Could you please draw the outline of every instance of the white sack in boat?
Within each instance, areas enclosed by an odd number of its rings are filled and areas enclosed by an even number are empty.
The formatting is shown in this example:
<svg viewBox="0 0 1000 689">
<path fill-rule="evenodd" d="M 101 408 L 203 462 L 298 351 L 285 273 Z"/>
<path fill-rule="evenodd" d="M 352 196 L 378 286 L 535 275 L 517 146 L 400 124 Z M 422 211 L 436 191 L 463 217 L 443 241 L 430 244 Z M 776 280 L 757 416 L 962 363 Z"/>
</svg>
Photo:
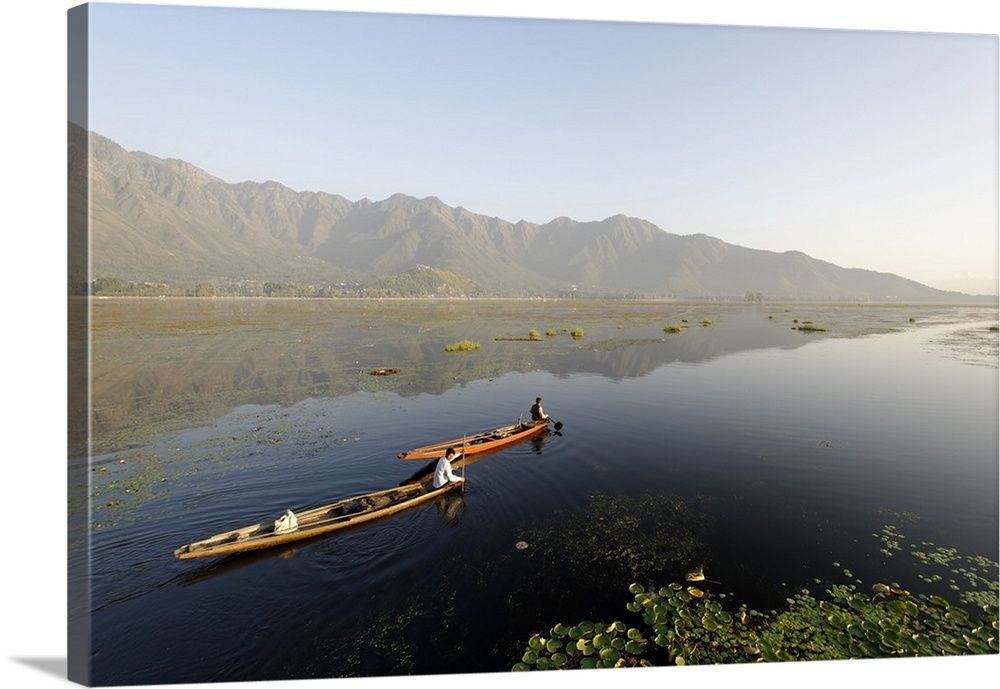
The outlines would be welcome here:
<svg viewBox="0 0 1000 689">
<path fill-rule="evenodd" d="M 291 510 L 286 510 L 286 512 L 278 519 L 274 522 L 274 533 L 280 533 L 297 530 L 298 525 L 297 518 Z"/>
</svg>

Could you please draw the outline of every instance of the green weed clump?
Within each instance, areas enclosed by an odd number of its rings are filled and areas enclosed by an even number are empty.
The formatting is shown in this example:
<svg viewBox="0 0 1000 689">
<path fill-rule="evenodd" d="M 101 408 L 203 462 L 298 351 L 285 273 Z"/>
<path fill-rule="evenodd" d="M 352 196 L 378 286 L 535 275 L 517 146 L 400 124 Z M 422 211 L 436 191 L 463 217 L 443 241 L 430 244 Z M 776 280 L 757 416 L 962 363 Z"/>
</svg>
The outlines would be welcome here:
<svg viewBox="0 0 1000 689">
<path fill-rule="evenodd" d="M 469 351 L 478 350 L 481 346 L 479 342 L 465 339 L 458 342 L 452 343 L 445 346 L 445 352 Z"/>
<path fill-rule="evenodd" d="M 812 321 L 805 321 L 798 326 L 798 331 L 813 332 L 827 332 L 830 330 L 827 328 L 815 325 Z"/>
<path fill-rule="evenodd" d="M 702 325 L 705 327 L 712 325 L 712 321 L 708 318 L 704 318 L 702 321 Z"/>
<path fill-rule="evenodd" d="M 531 329 L 529 332 L 529 339 L 534 341 L 536 340 L 540 340 L 541 338 L 539 331 L 536 329 Z"/>
<path fill-rule="evenodd" d="M 584 334 L 584 329 L 578 327 L 569 332 L 574 339 L 579 339 L 583 338 Z"/>
<path fill-rule="evenodd" d="M 663 328 L 664 332 L 674 334 L 681 333 L 683 330 L 683 326 L 679 325 L 668 325 Z"/>
<path fill-rule="evenodd" d="M 546 336 L 552 338 L 550 337 L 554 337 L 558 336 L 556 331 L 552 329 L 548 329 L 546 332 Z"/>
</svg>

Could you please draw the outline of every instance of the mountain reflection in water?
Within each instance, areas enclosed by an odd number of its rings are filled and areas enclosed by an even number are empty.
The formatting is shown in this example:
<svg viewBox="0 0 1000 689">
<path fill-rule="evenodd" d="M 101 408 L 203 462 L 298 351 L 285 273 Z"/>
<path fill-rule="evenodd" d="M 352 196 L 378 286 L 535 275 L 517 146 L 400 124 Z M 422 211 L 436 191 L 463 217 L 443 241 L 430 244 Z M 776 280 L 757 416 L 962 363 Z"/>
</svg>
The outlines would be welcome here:
<svg viewBox="0 0 1000 689">
<path fill-rule="evenodd" d="M 943 318 L 969 309 L 798 305 L 794 306 L 723 303 L 526 301 L 435 301 L 194 299 L 94 300 L 92 304 L 91 409 L 94 449 L 99 452 L 118 450 L 153 433 L 211 421 L 242 405 L 294 404 L 310 397 L 334 397 L 361 392 L 391 391 L 405 397 L 428 393 L 439 395 L 458 385 L 515 372 L 547 371 L 559 377 L 588 372 L 613 379 L 638 378 L 672 362 L 697 363 L 751 349 L 800 347 L 823 338 L 882 332 L 904 326 L 912 313 L 925 318 Z M 85 424 L 70 430 L 70 456 L 80 456 L 86 447 Z M 478 341 L 482 348 L 473 352 L 447 353 L 444 346 L 463 339 Z M 794 328 L 801 319 L 832 325 L 830 332 L 803 333 Z M 384 367 L 399 368 L 395 375 L 373 376 L 372 370 Z M 540 333 L 540 341 L 496 339 L 526 337 L 531 329 Z M 665 325 L 683 325 L 681 333 L 666 333 Z M 582 327 L 585 335 L 577 340 L 569 331 Z"/>
</svg>

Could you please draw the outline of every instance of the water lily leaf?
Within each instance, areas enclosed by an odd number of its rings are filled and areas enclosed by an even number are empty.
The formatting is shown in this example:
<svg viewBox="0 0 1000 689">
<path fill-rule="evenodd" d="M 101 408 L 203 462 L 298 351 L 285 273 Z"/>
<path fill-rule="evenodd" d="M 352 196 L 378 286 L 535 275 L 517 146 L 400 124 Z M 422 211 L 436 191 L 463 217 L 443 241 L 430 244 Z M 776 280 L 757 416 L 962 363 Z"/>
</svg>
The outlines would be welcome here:
<svg viewBox="0 0 1000 689">
<path fill-rule="evenodd" d="M 906 605 L 903 601 L 899 600 L 892 600 L 888 605 L 889 610 L 899 615 L 907 615 L 907 609 Z"/>
<path fill-rule="evenodd" d="M 621 657 L 619 652 L 613 648 L 606 648 L 601 650 L 599 656 L 602 661 L 608 662 L 613 664 L 617 662 Z"/>
<path fill-rule="evenodd" d="M 698 598 L 702 598 L 704 595 L 703 591 L 697 588 L 692 586 L 687 588 L 687 592 L 693 597 Z"/>
<path fill-rule="evenodd" d="M 644 649 L 644 645 L 635 640 L 627 642 L 625 649 L 629 654 L 633 655 L 637 655 L 641 654 Z"/>
<path fill-rule="evenodd" d="M 950 608 L 945 617 L 964 625 L 969 622 L 969 617 L 965 610 L 958 608 Z"/>
</svg>

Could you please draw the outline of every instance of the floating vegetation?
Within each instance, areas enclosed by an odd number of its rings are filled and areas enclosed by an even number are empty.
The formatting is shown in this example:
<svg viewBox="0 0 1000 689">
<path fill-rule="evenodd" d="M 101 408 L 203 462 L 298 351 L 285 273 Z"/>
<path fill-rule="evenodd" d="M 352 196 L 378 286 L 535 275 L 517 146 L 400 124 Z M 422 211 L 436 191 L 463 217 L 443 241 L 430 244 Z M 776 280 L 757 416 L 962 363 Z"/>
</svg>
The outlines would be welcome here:
<svg viewBox="0 0 1000 689">
<path fill-rule="evenodd" d="M 398 374 L 400 369 L 395 367 L 391 368 L 376 368 L 372 370 L 371 375 L 376 376 L 384 376 Z"/>
<path fill-rule="evenodd" d="M 478 350 L 481 346 L 479 342 L 466 339 L 446 345 L 445 350 L 446 352 L 467 351 Z"/>
<path fill-rule="evenodd" d="M 550 337 L 554 337 L 558 336 L 556 331 L 552 329 L 548 329 L 546 332 L 546 336 L 552 338 Z"/>
<path fill-rule="evenodd" d="M 712 320 L 706 317 L 702 321 L 702 325 L 705 327 L 712 325 Z"/>
<path fill-rule="evenodd" d="M 682 332 L 685 326 L 677 325 L 668 325 L 663 327 L 663 331 L 666 333 L 677 334 Z"/>
<path fill-rule="evenodd" d="M 567 585 L 567 595 L 585 598 L 609 587 L 624 586 L 637 578 L 653 578 L 665 571 L 686 572 L 692 562 L 703 562 L 710 556 L 700 534 L 714 523 L 701 500 L 686 502 L 672 495 L 618 496 L 592 496 L 587 509 L 582 515 L 557 513 L 533 530 L 520 534 L 519 540 L 532 545 L 530 552 L 537 559 L 543 575 L 523 583 L 525 601 L 535 598 L 526 592 L 533 587 L 544 587 L 554 577 L 568 582 L 567 572 L 580 572 L 580 579 L 573 578 L 572 586 Z"/>
<path fill-rule="evenodd" d="M 805 332 L 827 332 L 830 330 L 827 328 L 815 325 L 812 321 L 804 321 L 798 326 L 797 330 Z"/>
<path fill-rule="evenodd" d="M 584 334 L 584 329 L 578 327 L 569 332 L 574 339 L 579 339 L 583 338 Z"/>
<path fill-rule="evenodd" d="M 634 582 L 628 588 L 632 598 L 625 606 L 627 612 L 641 617 L 630 624 L 619 618 L 608 622 L 584 621 L 570 627 L 560 623 L 531 635 L 514 671 L 572 668 L 599 668 L 783 661 L 996 654 L 998 649 L 997 563 L 979 558 L 970 559 L 983 568 L 981 579 L 967 580 L 971 586 L 987 585 L 991 593 L 980 600 L 968 600 L 974 611 L 958 607 L 938 595 L 912 594 L 896 584 L 875 583 L 867 593 L 855 583 L 831 585 L 820 598 L 805 589 L 787 599 L 787 608 L 764 613 L 731 603 L 726 595 L 675 582 L 657 589 Z M 934 549 L 925 557 L 948 565 L 960 558 L 953 549 Z M 689 571 L 687 581 L 703 580 L 702 568 Z M 884 531 L 891 540 L 900 536 L 894 527 Z"/>
<path fill-rule="evenodd" d="M 514 337 L 495 337 L 496 341 L 541 341 L 541 335 L 537 329 L 531 329 L 526 337 L 522 336 Z M 550 336 L 554 336 L 555 332 L 549 330 Z"/>
<path fill-rule="evenodd" d="M 955 548 L 940 547 L 926 541 L 916 544 L 910 544 L 908 548 L 909 554 L 918 561 L 918 578 L 928 584 L 939 584 L 947 580 L 951 590 L 958 592 L 959 599 L 966 604 L 981 606 L 997 601 L 998 591 L 998 563 L 978 555 L 970 556 L 960 554 Z M 878 533 L 872 535 L 882 542 L 881 553 L 887 557 L 906 554 L 902 543 L 905 539 L 898 525 L 888 524 Z M 903 521 L 912 516 L 905 513 L 900 516 Z"/>
</svg>

